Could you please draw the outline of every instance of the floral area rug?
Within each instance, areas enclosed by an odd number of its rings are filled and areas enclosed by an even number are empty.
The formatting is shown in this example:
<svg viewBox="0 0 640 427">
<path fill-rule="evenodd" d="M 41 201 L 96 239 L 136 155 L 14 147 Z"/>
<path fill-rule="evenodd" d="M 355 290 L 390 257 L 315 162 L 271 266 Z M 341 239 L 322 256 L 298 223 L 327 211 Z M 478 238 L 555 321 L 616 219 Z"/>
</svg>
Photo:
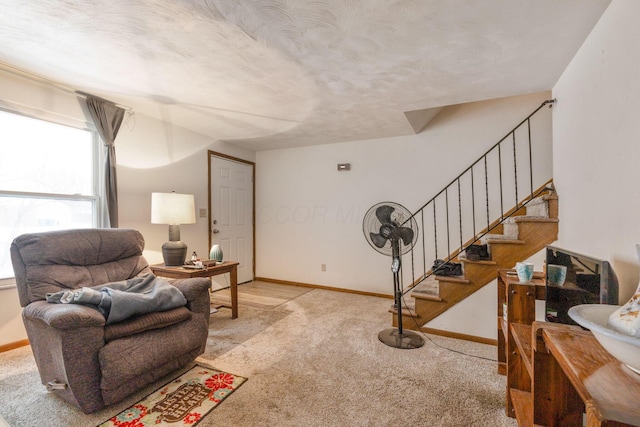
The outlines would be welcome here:
<svg viewBox="0 0 640 427">
<path fill-rule="evenodd" d="M 105 427 L 194 426 L 201 420 L 213 409 L 241 385 L 245 382 L 246 378 L 223 372 L 210 368 L 197 365 L 187 372 L 154 392 L 142 400 L 101 424 L 97 427 Z"/>
</svg>

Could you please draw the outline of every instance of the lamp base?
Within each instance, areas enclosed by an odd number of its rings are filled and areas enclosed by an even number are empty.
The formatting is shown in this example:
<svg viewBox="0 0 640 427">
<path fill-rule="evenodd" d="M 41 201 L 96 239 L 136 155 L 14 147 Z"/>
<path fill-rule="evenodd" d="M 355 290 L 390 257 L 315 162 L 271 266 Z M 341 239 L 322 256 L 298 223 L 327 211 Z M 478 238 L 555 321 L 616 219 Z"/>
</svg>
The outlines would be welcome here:
<svg viewBox="0 0 640 427">
<path fill-rule="evenodd" d="M 165 266 L 183 266 L 186 258 L 187 250 L 187 246 L 184 242 L 180 241 L 166 241 L 162 246 L 162 252 Z"/>
</svg>

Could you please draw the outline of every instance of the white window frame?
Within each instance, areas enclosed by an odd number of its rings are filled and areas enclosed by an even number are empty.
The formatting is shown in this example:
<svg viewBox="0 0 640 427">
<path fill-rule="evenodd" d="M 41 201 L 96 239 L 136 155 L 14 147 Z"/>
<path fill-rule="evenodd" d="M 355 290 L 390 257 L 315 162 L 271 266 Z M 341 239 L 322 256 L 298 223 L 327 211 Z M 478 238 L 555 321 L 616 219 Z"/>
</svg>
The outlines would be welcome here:
<svg viewBox="0 0 640 427">
<path fill-rule="evenodd" d="M 0 110 L 4 112 L 43 121 L 62 126 L 70 127 L 90 132 L 92 136 L 93 154 L 93 182 L 92 195 L 48 193 L 30 192 L 0 190 L 0 196 L 50 199 L 57 200 L 77 200 L 90 201 L 93 207 L 92 218 L 92 227 L 100 228 L 104 226 L 101 212 L 104 210 L 104 197 L 102 197 L 104 185 L 104 174 L 100 165 L 104 164 L 104 160 L 106 156 L 104 145 L 95 127 L 92 123 L 84 123 L 84 126 L 75 126 L 49 119 L 50 118 L 40 117 L 36 114 L 25 114 L 21 112 L 1 107 Z M 15 287 L 15 277 L 4 278 L 0 277 L 0 290 Z M 5 250 L 10 251 L 9 246 Z"/>
</svg>

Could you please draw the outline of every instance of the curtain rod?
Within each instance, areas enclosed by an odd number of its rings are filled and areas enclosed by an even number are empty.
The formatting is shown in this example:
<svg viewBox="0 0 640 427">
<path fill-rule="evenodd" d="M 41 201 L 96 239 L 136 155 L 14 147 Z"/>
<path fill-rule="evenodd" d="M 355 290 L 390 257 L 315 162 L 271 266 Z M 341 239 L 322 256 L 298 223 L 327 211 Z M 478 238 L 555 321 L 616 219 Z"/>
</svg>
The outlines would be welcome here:
<svg viewBox="0 0 640 427">
<path fill-rule="evenodd" d="M 12 73 L 21 77 L 24 77 L 38 82 L 45 83 L 55 88 L 84 98 L 93 97 L 109 102 L 125 110 L 129 113 L 133 113 L 133 108 L 107 100 L 98 96 L 90 94 L 86 92 L 80 91 L 72 87 L 49 79 L 42 76 L 20 68 L 0 62 L 0 69 Z"/>
</svg>

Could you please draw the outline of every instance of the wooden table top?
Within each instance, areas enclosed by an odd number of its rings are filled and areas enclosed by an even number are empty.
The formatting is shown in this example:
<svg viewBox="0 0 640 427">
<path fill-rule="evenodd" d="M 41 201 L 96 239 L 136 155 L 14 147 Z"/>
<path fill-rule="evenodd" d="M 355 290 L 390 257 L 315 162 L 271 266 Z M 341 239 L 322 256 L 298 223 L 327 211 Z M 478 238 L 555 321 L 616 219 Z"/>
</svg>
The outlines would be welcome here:
<svg viewBox="0 0 640 427">
<path fill-rule="evenodd" d="M 545 299 L 546 289 L 546 280 L 543 272 L 534 272 L 532 280 L 529 282 L 520 282 L 520 281 L 515 270 L 511 269 L 502 269 L 499 273 L 504 283 L 508 285 L 513 284 L 528 285 L 535 286 L 535 293 L 536 299 L 542 300 Z"/>
<path fill-rule="evenodd" d="M 640 427 L 640 375 L 631 370 L 606 351 L 589 331 L 560 329 L 544 329 L 543 336 L 545 343 L 558 362 L 578 393 L 585 403 L 590 403 L 597 407 L 604 419 L 620 422 Z"/>
<path fill-rule="evenodd" d="M 155 274 L 160 274 L 172 278 L 195 277 L 207 277 L 228 272 L 237 267 L 239 263 L 234 261 L 224 261 L 215 265 L 202 268 L 186 268 L 182 266 L 166 266 L 163 264 L 150 265 L 150 267 Z"/>
</svg>

